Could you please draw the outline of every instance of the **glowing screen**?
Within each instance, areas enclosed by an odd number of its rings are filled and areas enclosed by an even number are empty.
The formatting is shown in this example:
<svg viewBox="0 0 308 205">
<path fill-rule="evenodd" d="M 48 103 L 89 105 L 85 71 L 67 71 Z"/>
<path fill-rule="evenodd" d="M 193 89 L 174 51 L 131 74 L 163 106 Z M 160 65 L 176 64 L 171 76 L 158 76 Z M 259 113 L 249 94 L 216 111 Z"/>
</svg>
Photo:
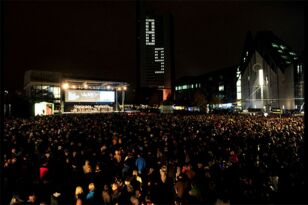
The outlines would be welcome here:
<svg viewBox="0 0 308 205">
<path fill-rule="evenodd" d="M 67 90 L 65 93 L 65 101 L 68 102 L 109 102 L 111 103 L 115 101 L 115 95 L 114 91 L 102 91 L 84 90 Z"/>
</svg>

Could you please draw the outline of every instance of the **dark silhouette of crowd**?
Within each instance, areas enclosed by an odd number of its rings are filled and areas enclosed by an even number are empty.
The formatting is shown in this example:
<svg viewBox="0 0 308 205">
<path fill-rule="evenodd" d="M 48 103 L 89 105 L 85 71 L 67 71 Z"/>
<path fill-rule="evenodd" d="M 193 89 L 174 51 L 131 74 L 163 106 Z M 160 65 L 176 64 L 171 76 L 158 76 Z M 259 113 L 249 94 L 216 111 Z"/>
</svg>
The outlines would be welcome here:
<svg viewBox="0 0 308 205">
<path fill-rule="evenodd" d="M 110 113 L 108 114 L 61 115 L 38 117 L 27 119 L 5 119 L 3 145 L 1 146 L 4 162 L 1 166 L 3 179 L 2 202 L 8 204 L 48 204 L 52 205 L 63 204 L 147 204 L 211 204 L 304 203 L 304 165 L 303 161 L 304 149 L 304 117 L 272 117 L 232 115 L 193 115 L 128 113 Z"/>
</svg>

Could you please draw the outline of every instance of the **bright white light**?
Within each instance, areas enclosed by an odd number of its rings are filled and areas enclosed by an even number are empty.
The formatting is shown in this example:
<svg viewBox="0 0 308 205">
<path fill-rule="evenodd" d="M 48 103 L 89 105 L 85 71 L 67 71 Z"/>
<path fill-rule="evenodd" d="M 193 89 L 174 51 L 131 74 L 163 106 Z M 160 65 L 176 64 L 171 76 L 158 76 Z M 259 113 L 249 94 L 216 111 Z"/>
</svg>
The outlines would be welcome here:
<svg viewBox="0 0 308 205">
<path fill-rule="evenodd" d="M 125 92 L 127 89 L 127 87 L 124 86 L 123 89 Z"/>
<path fill-rule="evenodd" d="M 264 85 L 263 73 L 263 69 L 259 69 L 259 85 L 262 86 Z"/>
<path fill-rule="evenodd" d="M 264 113 L 264 117 L 267 117 L 268 115 L 268 113 Z"/>
<path fill-rule="evenodd" d="M 224 85 L 220 85 L 219 87 L 219 91 L 224 91 Z"/>
<path fill-rule="evenodd" d="M 108 84 L 107 89 L 111 89 L 111 86 L 109 85 Z"/>
<path fill-rule="evenodd" d="M 146 19 L 145 21 L 145 25 L 146 41 L 146 45 L 155 45 L 155 20 L 153 19 Z"/>
<path fill-rule="evenodd" d="M 86 84 L 84 84 L 84 88 L 88 88 L 88 85 Z"/>
<path fill-rule="evenodd" d="M 67 83 L 63 83 L 62 86 L 63 89 L 68 89 L 69 88 L 69 84 Z"/>
</svg>

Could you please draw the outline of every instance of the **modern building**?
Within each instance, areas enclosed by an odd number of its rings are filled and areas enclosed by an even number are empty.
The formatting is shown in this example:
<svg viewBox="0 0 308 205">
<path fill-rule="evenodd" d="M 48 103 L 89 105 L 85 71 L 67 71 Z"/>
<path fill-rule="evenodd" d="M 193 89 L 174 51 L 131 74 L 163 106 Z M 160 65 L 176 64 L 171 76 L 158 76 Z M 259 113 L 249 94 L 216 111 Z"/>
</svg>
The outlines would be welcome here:
<svg viewBox="0 0 308 205">
<path fill-rule="evenodd" d="M 138 15 L 137 16 L 137 37 L 138 79 L 137 91 L 138 95 L 138 101 L 142 103 L 149 103 L 154 102 L 158 104 L 172 95 L 172 85 L 174 73 L 173 55 L 172 34 L 172 16 L 168 14 L 162 14 L 155 12 L 148 7 L 144 1 L 138 1 L 137 6 Z"/>
<path fill-rule="evenodd" d="M 175 90 L 175 95 L 176 103 L 182 105 L 186 105 L 191 106 L 195 105 L 202 104 L 202 100 L 206 104 L 211 108 L 222 107 L 232 107 L 236 101 L 236 66 L 221 69 L 198 76 L 190 77 L 189 76 L 181 78 L 176 81 Z"/>
<path fill-rule="evenodd" d="M 247 34 L 240 65 L 237 71 L 237 97 L 238 105 L 243 107 L 243 109 L 255 108 L 262 109 L 265 111 L 269 111 L 273 108 L 288 109 L 288 110 L 299 109 L 304 104 L 304 68 L 303 64 L 300 60 L 299 55 L 283 41 L 269 31 L 263 31 L 257 33 L 254 40 L 250 32 Z"/>
<path fill-rule="evenodd" d="M 119 111 L 121 100 L 123 108 L 127 88 L 129 84 L 125 82 L 112 81 L 108 81 L 100 79 L 74 75 L 65 73 L 33 70 L 29 70 L 25 72 L 24 81 L 24 89 L 28 97 L 32 100 L 33 104 L 43 102 L 52 103 L 55 113 L 59 112 L 88 111 L 100 111 L 105 108 L 109 111 L 111 106 L 113 111 Z M 102 106 L 104 105 L 108 105 L 110 107 Z"/>
</svg>

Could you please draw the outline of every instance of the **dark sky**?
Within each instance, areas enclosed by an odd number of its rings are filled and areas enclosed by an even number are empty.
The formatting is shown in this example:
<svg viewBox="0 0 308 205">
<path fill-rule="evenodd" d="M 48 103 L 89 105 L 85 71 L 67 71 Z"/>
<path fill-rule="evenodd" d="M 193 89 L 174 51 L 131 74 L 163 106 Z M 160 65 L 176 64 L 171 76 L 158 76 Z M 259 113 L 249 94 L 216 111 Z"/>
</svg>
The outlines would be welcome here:
<svg viewBox="0 0 308 205">
<path fill-rule="evenodd" d="M 27 2 L 12 1 L 4 4 L 2 17 L 3 41 L 4 79 L 4 88 L 10 90 L 22 88 L 24 71 L 30 69 L 47 70 L 92 75 L 106 79 L 125 80 L 132 84 L 136 81 L 136 1 L 67 1 L 66 2 L 54 1 L 46 1 L 38 3 L 33 1 Z M 185 75 L 196 75 L 217 69 L 238 64 L 240 60 L 240 56 L 247 31 L 251 30 L 253 34 L 261 30 L 271 30 L 297 52 L 304 51 L 304 9 L 302 4 L 298 2 L 264 2 L 232 1 L 216 3 L 205 1 L 198 1 L 193 3 L 189 1 L 172 1 L 164 3 L 156 1 L 151 3 L 152 7 L 163 12 L 171 12 L 174 17 L 174 34 L 176 79 Z"/>
</svg>

